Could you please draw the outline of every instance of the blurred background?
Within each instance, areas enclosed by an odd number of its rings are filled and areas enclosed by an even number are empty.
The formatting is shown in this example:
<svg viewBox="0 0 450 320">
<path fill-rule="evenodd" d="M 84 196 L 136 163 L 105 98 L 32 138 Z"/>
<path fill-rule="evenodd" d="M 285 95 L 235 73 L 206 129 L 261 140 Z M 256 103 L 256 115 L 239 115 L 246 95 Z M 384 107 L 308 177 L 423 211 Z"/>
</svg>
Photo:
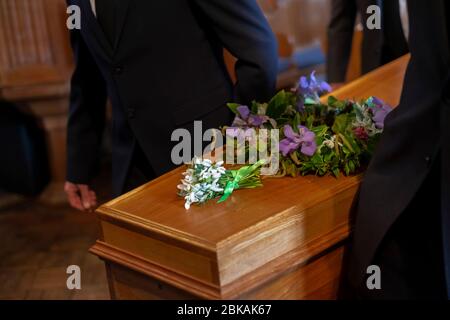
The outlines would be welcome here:
<svg viewBox="0 0 450 320">
<path fill-rule="evenodd" d="M 67 206 L 63 189 L 65 174 L 65 134 L 71 71 L 73 66 L 66 25 L 66 5 L 64 0 L 0 0 L 0 233 L 2 241 L 0 245 L 0 299 L 107 299 L 109 295 L 103 265 L 99 260 L 87 252 L 98 236 L 95 216 L 76 212 Z M 319 78 L 326 79 L 327 50 L 327 30 L 332 12 L 330 0 L 258 0 L 278 39 L 279 47 L 279 65 L 278 88 L 291 88 L 301 75 L 306 75 L 315 69 Z M 350 81 L 361 75 L 361 44 L 363 31 L 360 24 L 354 23 L 351 50 L 345 81 Z M 94 187 L 98 191 L 100 204 L 110 198 L 109 134 L 106 129 L 102 165 Z M 82 272 L 83 291 L 69 291 L 66 287 L 66 267 L 73 264 L 80 265 Z M 234 59 L 229 53 L 223 52 L 232 76 Z"/>
</svg>

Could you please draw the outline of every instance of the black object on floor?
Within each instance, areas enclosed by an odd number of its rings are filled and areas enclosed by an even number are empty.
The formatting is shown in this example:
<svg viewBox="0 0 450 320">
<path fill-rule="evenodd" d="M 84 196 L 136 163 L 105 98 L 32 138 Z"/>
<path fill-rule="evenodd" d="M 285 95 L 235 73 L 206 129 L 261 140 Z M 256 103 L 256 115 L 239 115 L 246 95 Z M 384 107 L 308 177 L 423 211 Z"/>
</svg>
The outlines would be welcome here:
<svg viewBox="0 0 450 320">
<path fill-rule="evenodd" d="M 30 196 L 38 195 L 48 183 L 50 178 L 44 130 L 40 128 L 36 119 L 32 115 L 25 114 L 18 109 L 16 105 L 0 100 L 0 188 L 10 192 Z"/>
</svg>

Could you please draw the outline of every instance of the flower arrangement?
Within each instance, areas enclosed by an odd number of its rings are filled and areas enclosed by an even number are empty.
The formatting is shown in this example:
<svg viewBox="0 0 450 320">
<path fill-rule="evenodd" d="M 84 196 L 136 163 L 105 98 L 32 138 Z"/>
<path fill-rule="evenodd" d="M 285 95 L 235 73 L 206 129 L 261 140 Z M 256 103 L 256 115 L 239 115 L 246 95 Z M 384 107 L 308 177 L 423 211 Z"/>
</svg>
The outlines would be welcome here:
<svg viewBox="0 0 450 320">
<path fill-rule="evenodd" d="M 329 95 L 327 102 L 323 103 L 320 98 L 322 94 L 331 92 L 330 86 L 325 82 L 317 81 L 314 71 L 309 77 L 301 77 L 296 87 L 289 91 L 282 90 L 266 103 L 254 102 L 249 106 L 232 103 L 227 105 L 236 116 L 232 126 L 222 128 L 226 136 L 231 136 L 236 144 L 243 144 L 247 160 L 250 143 L 256 145 L 246 137 L 246 129 L 252 129 L 256 131 L 263 129 L 279 129 L 279 156 L 278 177 L 312 174 L 319 176 L 330 174 L 335 176 L 348 175 L 358 172 L 370 159 L 384 127 L 385 118 L 392 108 L 373 96 L 363 101 L 341 100 Z M 223 166 L 223 162 L 214 163 L 209 160 L 194 158 L 184 175 L 182 182 L 178 187 L 180 196 L 184 197 L 186 201 L 185 206 L 187 210 L 194 203 L 200 204 L 221 196 L 219 202 L 225 201 L 233 191 L 242 188 L 253 188 L 262 186 L 260 174 L 265 161 L 261 160 L 252 165 L 245 166 L 237 170 L 226 170 Z"/>
<path fill-rule="evenodd" d="M 227 105 L 235 113 L 236 117 L 231 127 L 224 128 L 228 134 L 234 130 L 252 128 L 256 130 L 265 129 L 280 129 L 279 149 L 281 154 L 278 176 L 294 176 L 312 174 L 320 176 L 331 174 L 337 177 L 342 173 L 348 175 L 355 173 L 365 164 L 369 161 L 384 127 L 384 118 L 393 109 L 377 98 L 371 97 L 363 101 L 339 100 L 330 95 L 326 104 L 321 102 L 320 95 L 331 92 L 330 86 L 325 82 L 317 81 L 314 71 L 309 77 L 301 77 L 296 88 L 289 91 L 281 91 L 267 103 L 253 102 L 250 107 L 232 103 Z M 237 140 L 245 144 L 245 139 L 241 138 Z"/>
</svg>

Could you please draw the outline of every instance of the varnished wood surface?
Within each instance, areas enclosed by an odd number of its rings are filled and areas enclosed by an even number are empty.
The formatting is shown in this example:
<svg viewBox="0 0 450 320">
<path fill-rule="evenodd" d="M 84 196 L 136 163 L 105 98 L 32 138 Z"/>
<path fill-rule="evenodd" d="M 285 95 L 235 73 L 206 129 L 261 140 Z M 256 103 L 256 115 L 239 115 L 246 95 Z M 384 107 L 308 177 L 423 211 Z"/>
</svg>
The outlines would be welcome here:
<svg viewBox="0 0 450 320">
<path fill-rule="evenodd" d="M 254 297 L 271 298 L 270 289 L 280 284 L 269 284 L 276 279 L 289 279 L 297 281 L 310 275 L 301 268 L 307 268 L 311 261 L 345 239 L 349 232 L 349 209 L 361 179 L 359 175 L 338 178 L 309 176 L 296 178 L 268 178 L 264 180 L 264 188 L 236 191 L 226 203 L 218 204 L 213 201 L 200 207 L 194 206 L 188 212 L 183 207 L 184 200 L 176 195 L 176 186 L 179 182 L 183 168 L 179 168 L 99 208 L 98 213 L 102 221 L 103 239 L 91 250 L 108 263 L 112 262 L 147 275 L 150 279 L 158 279 L 202 298 L 236 298 L 254 292 Z M 398 104 L 407 56 L 363 77 L 332 94 L 340 98 L 363 98 L 374 95 L 393 105 Z M 325 297 L 332 298 L 337 275 L 324 267 L 328 262 L 338 258 L 329 256 L 317 262 L 317 270 L 322 269 L 327 280 L 320 285 L 332 292 Z M 296 297 L 302 295 L 306 298 L 316 286 L 302 289 Z M 114 276 L 110 281 L 111 287 L 115 281 Z"/>
<path fill-rule="evenodd" d="M 253 290 L 240 295 L 238 299 L 249 300 L 264 300 L 269 298 L 276 300 L 324 300 L 337 299 L 338 286 L 342 265 L 344 248 L 341 246 L 311 262 L 300 266 L 294 266 L 282 275 L 272 280 Z"/>
<path fill-rule="evenodd" d="M 410 56 L 408 54 L 384 66 L 353 81 L 332 93 L 335 96 L 340 99 L 356 99 L 354 100 L 364 99 L 370 96 L 375 96 L 383 100 L 393 107 L 396 107 L 400 101 L 401 91 L 403 87 L 403 81 L 406 69 Z"/>
<path fill-rule="evenodd" d="M 298 266 L 293 266 L 280 276 L 265 282 L 262 286 L 249 290 L 242 290 L 231 296 L 225 296 L 224 299 L 259 300 L 273 299 L 294 300 L 328 300 L 337 298 L 338 284 L 341 270 L 343 255 L 343 247 L 341 246 L 309 263 Z M 179 284 L 171 282 L 166 279 L 159 279 L 126 265 L 109 260 L 105 263 L 110 278 L 111 294 L 112 299 L 127 300 L 134 300 L 139 299 L 154 300 L 169 299 L 174 300 L 219 299 L 216 295 L 205 292 L 200 296 L 198 289 L 180 288 Z"/>
<path fill-rule="evenodd" d="M 298 178 L 270 178 L 264 179 L 264 187 L 257 189 L 236 191 L 227 202 L 220 204 L 213 201 L 201 206 L 194 206 L 188 211 L 184 209 L 184 200 L 177 196 L 176 187 L 180 180 L 182 169 L 178 169 L 98 209 L 101 215 L 138 224 L 146 229 L 155 230 L 180 240 L 184 240 L 199 246 L 214 249 L 233 241 L 233 236 L 242 236 L 250 228 L 255 228 L 266 220 L 284 212 L 296 210 L 301 211 L 313 207 L 325 200 L 333 197 L 336 193 L 352 187 L 359 182 L 359 177 L 344 177 L 337 179 L 330 176 L 321 178 L 310 176 Z"/>
<path fill-rule="evenodd" d="M 167 283 L 150 278 L 144 274 L 133 271 L 119 264 L 107 262 L 107 269 L 111 279 L 112 297 L 115 300 L 162 300 L 166 299 L 173 300 L 194 300 L 199 298 L 189 293 L 189 291 L 179 289 Z"/>
</svg>

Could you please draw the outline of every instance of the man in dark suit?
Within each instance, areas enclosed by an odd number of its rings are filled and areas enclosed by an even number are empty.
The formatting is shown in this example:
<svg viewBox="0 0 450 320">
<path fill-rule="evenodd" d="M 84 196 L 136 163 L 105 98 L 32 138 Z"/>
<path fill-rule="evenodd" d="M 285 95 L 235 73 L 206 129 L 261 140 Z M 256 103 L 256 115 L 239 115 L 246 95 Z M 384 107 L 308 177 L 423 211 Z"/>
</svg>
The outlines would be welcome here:
<svg viewBox="0 0 450 320">
<path fill-rule="evenodd" d="M 361 50 L 361 69 L 364 74 L 401 56 L 408 52 L 407 35 L 407 24 L 402 23 L 402 16 L 400 8 L 399 0 L 332 0 L 331 5 L 331 19 L 328 28 L 327 80 L 335 87 L 342 85 L 345 81 L 350 58 L 357 14 L 361 17 L 361 24 L 363 28 L 363 40 Z M 378 5 L 381 9 L 381 29 L 369 29 L 366 22 L 370 15 L 367 12 L 367 8 L 372 5 Z"/>
<path fill-rule="evenodd" d="M 169 0 L 160 1 L 138 0 L 68 0 L 68 5 L 77 5 L 81 10 L 81 29 L 71 31 L 71 36 L 76 65 L 71 84 L 71 100 L 68 127 L 68 171 L 66 189 L 71 205 L 79 209 L 87 210 L 95 206 L 95 192 L 88 187 L 95 170 L 104 121 L 105 103 L 108 95 L 112 103 L 113 184 L 115 196 L 125 192 L 173 168 L 171 160 L 171 133 L 178 127 L 186 128 L 192 132 L 194 120 L 202 120 L 204 130 L 228 124 L 232 117 L 226 107 L 226 103 L 232 101 L 248 103 L 254 99 L 263 101 L 271 97 L 275 89 L 277 62 L 276 42 L 272 32 L 255 0 L 193 0 L 189 1 Z M 233 86 L 223 61 L 223 48 L 228 49 L 238 60 L 236 64 L 237 84 Z"/>
<path fill-rule="evenodd" d="M 363 181 L 355 207 L 356 211 L 354 233 L 349 252 L 348 268 L 345 274 L 343 290 L 347 297 L 359 298 L 402 299 L 445 299 L 449 298 L 450 280 L 450 99 L 450 31 L 448 26 L 450 22 L 449 2 L 442 0 L 427 1 L 411 0 L 408 2 L 410 21 L 410 42 L 411 59 L 406 73 L 400 105 L 386 117 L 385 130 Z M 372 265 L 379 266 L 381 273 L 381 290 L 369 290 L 366 284 L 367 268 Z"/>
</svg>

